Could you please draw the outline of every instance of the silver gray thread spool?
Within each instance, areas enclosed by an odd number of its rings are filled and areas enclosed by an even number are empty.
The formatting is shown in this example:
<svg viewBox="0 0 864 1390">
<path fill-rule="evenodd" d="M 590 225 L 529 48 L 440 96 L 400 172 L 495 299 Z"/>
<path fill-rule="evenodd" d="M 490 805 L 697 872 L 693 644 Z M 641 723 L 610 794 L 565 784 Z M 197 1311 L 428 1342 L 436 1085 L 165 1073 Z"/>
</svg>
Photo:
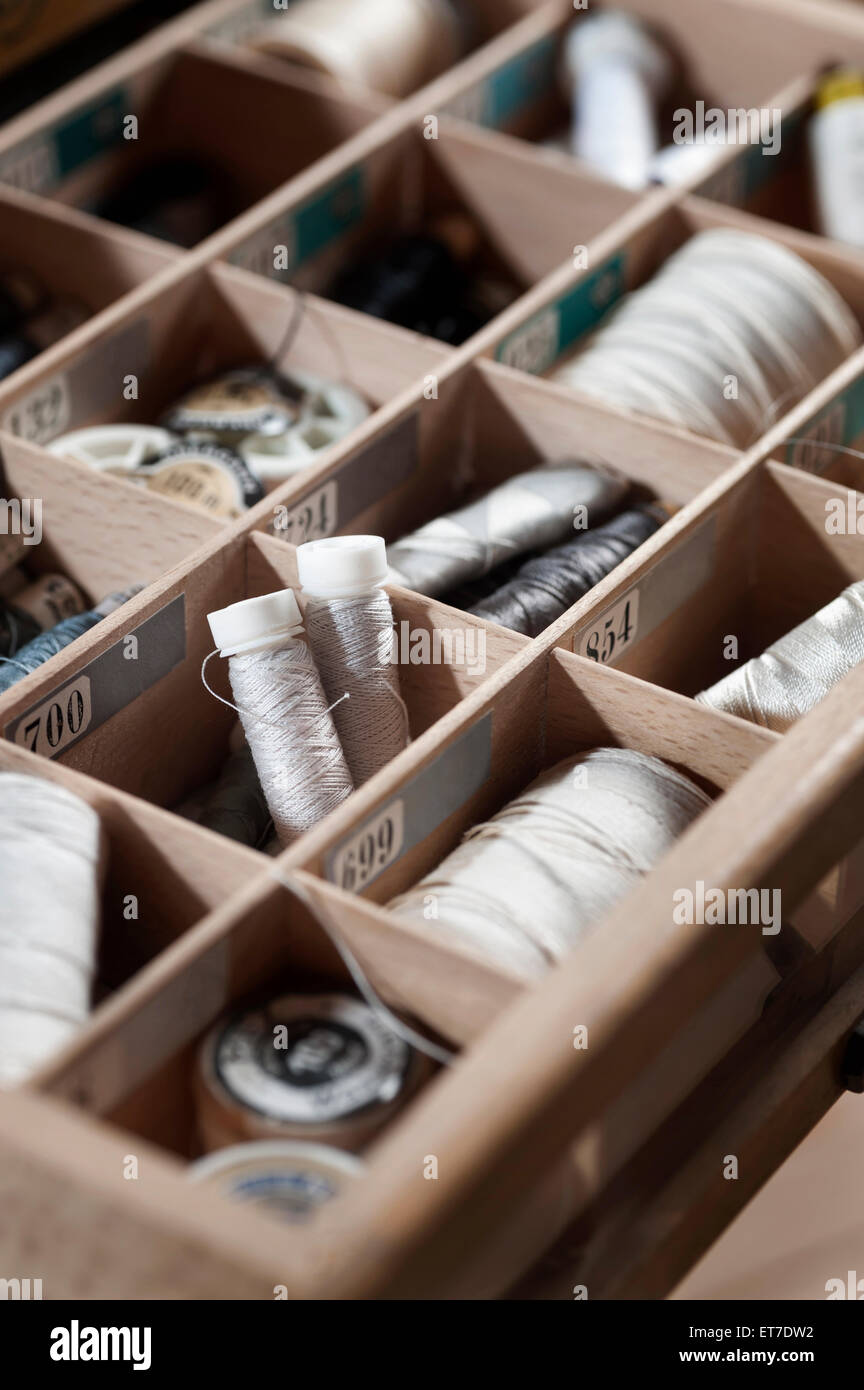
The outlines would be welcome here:
<svg viewBox="0 0 864 1390">
<path fill-rule="evenodd" d="M 393 659 L 393 616 L 389 598 L 380 586 L 388 575 L 384 539 L 374 536 L 332 537 L 300 545 L 297 551 L 298 574 L 306 601 L 305 616 L 306 629 L 328 702 L 335 702 L 346 690 L 350 698 L 334 707 L 333 716 L 355 787 L 361 786 L 403 750 L 409 741 L 408 714 L 399 689 L 399 667 Z"/>
<path fill-rule="evenodd" d="M 536 978 L 580 942 L 603 916 L 653 867 L 710 802 L 709 797 L 683 775 L 656 758 L 628 749 L 600 747 L 567 760 L 548 770 L 490 820 L 469 831 L 460 845 L 415 887 L 391 901 L 389 910 L 460 946 L 518 979 Z"/>
<path fill-rule="evenodd" d="M 302 618 L 292 591 L 288 589 L 244 601 L 207 615 L 215 643 L 229 659 L 229 677 L 235 701 L 276 831 L 284 845 L 315 825 L 351 793 L 352 781 L 312 654 L 302 638 Z"/>
<path fill-rule="evenodd" d="M 511 478 L 468 505 L 436 519 L 387 547 L 388 582 L 434 597 L 482 575 L 521 554 L 546 548 L 565 539 L 573 530 L 577 507 L 584 507 L 592 525 L 610 513 L 625 495 L 628 485 L 624 479 L 587 464 L 566 462 L 533 469 Z"/>
<path fill-rule="evenodd" d="M 815 707 L 842 678 L 864 659 L 864 581 L 857 581 L 846 588 L 831 602 L 770 646 L 759 656 L 750 660 L 695 697 L 698 702 L 782 733 L 800 717 Z"/>
<path fill-rule="evenodd" d="M 0 1042 L 0 1087 L 20 1084 L 74 1036 L 88 1017 L 100 918 L 102 837 L 99 816 L 89 805 L 65 789 L 38 777 L 0 772 Z"/>
</svg>

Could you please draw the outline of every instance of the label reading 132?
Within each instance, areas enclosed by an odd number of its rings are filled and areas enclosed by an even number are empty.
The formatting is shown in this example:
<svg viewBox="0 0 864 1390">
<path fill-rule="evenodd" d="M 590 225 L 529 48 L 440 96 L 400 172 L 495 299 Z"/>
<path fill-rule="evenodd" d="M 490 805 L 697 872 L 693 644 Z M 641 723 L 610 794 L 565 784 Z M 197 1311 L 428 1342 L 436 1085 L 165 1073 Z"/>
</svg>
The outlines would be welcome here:
<svg viewBox="0 0 864 1390">
<path fill-rule="evenodd" d="M 574 647 L 576 653 L 602 664 L 612 664 L 636 638 L 638 626 L 638 590 L 633 590 L 593 622 L 588 630 L 583 632 Z"/>
</svg>

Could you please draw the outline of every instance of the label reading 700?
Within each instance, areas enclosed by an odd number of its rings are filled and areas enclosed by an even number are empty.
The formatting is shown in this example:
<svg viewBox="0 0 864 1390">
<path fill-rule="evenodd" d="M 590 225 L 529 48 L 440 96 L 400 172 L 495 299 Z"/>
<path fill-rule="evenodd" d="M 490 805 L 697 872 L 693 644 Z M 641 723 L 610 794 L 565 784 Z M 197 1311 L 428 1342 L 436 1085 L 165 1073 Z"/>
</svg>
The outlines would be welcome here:
<svg viewBox="0 0 864 1390">
<path fill-rule="evenodd" d="M 633 590 L 595 620 L 574 644 L 574 650 L 580 655 L 602 664 L 612 664 L 636 638 L 638 627 L 638 590 Z"/>
<path fill-rule="evenodd" d="M 55 757 L 69 744 L 87 730 L 92 718 L 91 682 L 88 676 L 81 675 L 68 685 L 52 694 L 47 700 L 29 712 L 15 730 L 14 742 L 42 756 Z"/>
<path fill-rule="evenodd" d="M 360 892 L 398 858 L 404 842 L 404 805 L 400 798 L 389 804 L 341 846 L 334 858 L 327 874 L 331 880 L 346 891 Z"/>
</svg>

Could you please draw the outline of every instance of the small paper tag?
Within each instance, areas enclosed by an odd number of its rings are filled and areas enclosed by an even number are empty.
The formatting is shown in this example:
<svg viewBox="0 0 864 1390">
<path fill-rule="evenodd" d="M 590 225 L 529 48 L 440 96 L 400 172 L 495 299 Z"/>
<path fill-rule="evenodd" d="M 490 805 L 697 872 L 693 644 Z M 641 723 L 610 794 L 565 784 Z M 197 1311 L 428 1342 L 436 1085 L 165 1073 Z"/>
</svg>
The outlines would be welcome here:
<svg viewBox="0 0 864 1390">
<path fill-rule="evenodd" d="M 633 589 L 597 619 L 582 636 L 577 647 L 574 641 L 574 649 L 579 655 L 593 660 L 600 664 L 612 664 L 636 639 L 638 631 L 639 589 Z"/>
<path fill-rule="evenodd" d="M 325 857 L 325 878 L 353 892 L 361 892 L 402 856 L 424 840 L 473 796 L 488 779 L 491 762 L 492 713 L 473 725 L 403 786 L 399 793 L 375 812 L 356 830 L 339 842 Z"/>
</svg>

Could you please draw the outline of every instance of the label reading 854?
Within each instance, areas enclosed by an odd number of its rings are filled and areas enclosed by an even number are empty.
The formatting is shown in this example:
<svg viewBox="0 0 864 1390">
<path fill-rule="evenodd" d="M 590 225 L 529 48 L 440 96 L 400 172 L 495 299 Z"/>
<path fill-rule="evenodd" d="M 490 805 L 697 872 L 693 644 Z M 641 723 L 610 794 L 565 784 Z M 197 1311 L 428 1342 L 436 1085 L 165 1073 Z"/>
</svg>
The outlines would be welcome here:
<svg viewBox="0 0 864 1390">
<path fill-rule="evenodd" d="M 574 643 L 574 650 L 580 655 L 602 664 L 611 664 L 636 638 L 638 627 L 638 590 L 633 590 L 600 616 Z"/>
<path fill-rule="evenodd" d="M 402 800 L 398 799 L 389 804 L 341 846 L 333 859 L 329 876 L 339 887 L 351 892 L 360 892 L 398 858 L 404 842 L 404 808 Z"/>
</svg>

